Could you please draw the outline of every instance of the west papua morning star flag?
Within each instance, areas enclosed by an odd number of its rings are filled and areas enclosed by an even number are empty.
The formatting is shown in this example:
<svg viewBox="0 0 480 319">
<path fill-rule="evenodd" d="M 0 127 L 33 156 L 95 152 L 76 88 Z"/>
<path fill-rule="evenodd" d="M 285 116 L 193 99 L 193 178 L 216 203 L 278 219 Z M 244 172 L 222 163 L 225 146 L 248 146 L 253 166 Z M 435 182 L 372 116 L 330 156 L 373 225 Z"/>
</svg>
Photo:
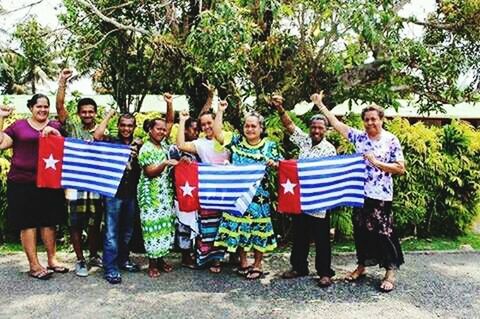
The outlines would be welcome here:
<svg viewBox="0 0 480 319">
<path fill-rule="evenodd" d="M 364 158 L 361 154 L 356 154 L 352 155 L 347 155 L 324 157 L 316 159 L 296 160 L 281 160 L 279 166 L 278 205 L 279 212 L 295 214 L 306 213 L 314 213 L 340 206 L 363 206 L 364 200 L 364 187 L 366 176 L 366 166 Z"/>
<path fill-rule="evenodd" d="M 118 188 L 131 152 L 129 145 L 116 144 L 101 142 L 88 142 L 78 139 L 70 138 L 66 138 L 59 136 L 48 136 L 46 137 L 40 137 L 39 144 L 37 181 L 37 187 L 48 188 L 67 188 L 95 192 L 110 197 L 114 197 Z"/>
<path fill-rule="evenodd" d="M 244 165 L 240 166 L 228 165 L 223 166 L 200 163 L 189 163 L 181 162 L 175 168 L 175 176 L 176 192 L 180 210 L 183 211 L 194 211 L 200 208 L 204 209 L 221 210 L 230 212 L 234 214 L 240 215 L 244 214 L 248 206 L 252 201 L 258 187 L 265 173 L 265 165 Z"/>
</svg>

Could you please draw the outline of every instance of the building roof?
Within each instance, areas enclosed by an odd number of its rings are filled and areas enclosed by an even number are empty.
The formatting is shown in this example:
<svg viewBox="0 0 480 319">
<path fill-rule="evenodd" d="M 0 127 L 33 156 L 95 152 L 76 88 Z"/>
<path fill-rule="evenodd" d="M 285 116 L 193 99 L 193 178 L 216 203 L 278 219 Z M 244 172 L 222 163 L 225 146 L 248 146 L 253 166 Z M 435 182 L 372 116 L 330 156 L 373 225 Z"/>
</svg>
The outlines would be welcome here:
<svg viewBox="0 0 480 319">
<path fill-rule="evenodd" d="M 164 113 L 166 112 L 166 105 L 162 95 L 147 95 L 143 103 L 141 110 L 142 112 L 157 111 Z M 31 95 L 0 95 L 0 101 L 2 104 L 6 98 L 14 107 L 16 113 L 28 113 L 30 112 L 27 106 L 27 102 L 31 97 Z M 99 106 L 104 106 L 109 110 L 112 106 L 116 106 L 116 103 L 111 95 L 85 95 L 81 97 L 86 97 L 94 99 Z M 188 98 L 184 95 L 173 95 L 173 106 L 176 111 L 187 110 L 189 109 Z M 55 103 L 55 95 L 47 95 L 50 101 L 50 114 L 56 114 Z M 67 95 L 66 99 L 68 102 L 69 97 Z"/>
</svg>

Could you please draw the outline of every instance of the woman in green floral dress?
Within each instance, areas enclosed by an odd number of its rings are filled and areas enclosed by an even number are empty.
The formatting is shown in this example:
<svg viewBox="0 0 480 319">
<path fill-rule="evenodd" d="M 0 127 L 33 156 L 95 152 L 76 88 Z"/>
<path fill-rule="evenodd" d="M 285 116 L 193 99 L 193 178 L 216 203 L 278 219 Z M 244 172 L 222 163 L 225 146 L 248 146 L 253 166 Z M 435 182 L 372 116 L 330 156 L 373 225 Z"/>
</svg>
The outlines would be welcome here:
<svg viewBox="0 0 480 319">
<path fill-rule="evenodd" d="M 140 210 L 140 216 L 145 248 L 149 261 L 148 275 L 152 278 L 157 278 L 160 274 L 159 269 L 166 272 L 170 272 L 173 268 L 164 261 L 163 257 L 169 252 L 173 244 L 174 238 L 174 223 L 175 215 L 173 201 L 173 191 L 169 174 L 171 167 L 176 165 L 178 161 L 167 158 L 168 150 L 168 146 L 165 139 L 168 135 L 173 122 L 173 117 L 169 116 L 168 107 L 167 110 L 167 123 L 164 119 L 157 118 L 144 122 L 144 129 L 149 135 L 149 140 L 144 144 L 139 153 L 138 160 L 142 170 L 138 186 L 138 199 Z M 166 97 L 167 105 L 169 104 L 168 97 Z"/>
</svg>

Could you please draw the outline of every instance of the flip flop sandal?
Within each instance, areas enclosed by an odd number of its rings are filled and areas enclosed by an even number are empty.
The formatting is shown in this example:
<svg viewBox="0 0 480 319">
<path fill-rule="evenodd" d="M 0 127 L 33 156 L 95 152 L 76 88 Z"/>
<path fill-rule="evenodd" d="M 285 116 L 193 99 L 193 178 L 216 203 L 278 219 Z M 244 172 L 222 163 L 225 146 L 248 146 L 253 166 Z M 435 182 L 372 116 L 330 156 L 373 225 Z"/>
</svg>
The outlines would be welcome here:
<svg viewBox="0 0 480 319">
<path fill-rule="evenodd" d="M 252 270 L 252 266 L 247 266 L 245 267 L 238 267 L 235 271 L 236 274 L 243 277 L 247 276 L 250 271 Z"/>
<path fill-rule="evenodd" d="M 348 274 L 344 279 L 348 282 L 354 282 L 366 276 L 366 272 L 364 270 L 364 272 L 360 274 L 355 270 L 355 271 L 348 273 Z"/>
<path fill-rule="evenodd" d="M 147 271 L 148 276 L 151 278 L 158 278 L 160 275 L 160 271 L 156 268 L 149 268 Z"/>
<path fill-rule="evenodd" d="M 173 266 L 167 263 L 166 261 L 162 260 L 158 262 L 157 265 L 160 271 L 162 271 L 166 273 L 169 273 L 173 271 Z"/>
<path fill-rule="evenodd" d="M 54 272 L 52 272 L 41 270 L 42 271 L 32 272 L 31 271 L 28 273 L 30 277 L 41 280 L 47 280 L 51 278 L 53 273 Z"/>
<path fill-rule="evenodd" d="M 64 274 L 69 272 L 69 269 L 65 267 L 61 266 L 54 266 L 52 267 L 48 266 L 47 269 L 52 271 L 56 273 L 59 273 Z"/>
<path fill-rule="evenodd" d="M 209 266 L 209 271 L 212 273 L 217 274 L 221 273 L 222 267 L 221 269 L 221 265 L 214 265 L 210 267 Z"/>
<path fill-rule="evenodd" d="M 394 290 L 395 288 L 395 282 L 393 280 L 387 279 L 384 278 L 381 283 L 379 287 L 379 290 L 384 293 L 388 293 Z M 389 289 L 382 288 L 382 284 L 384 283 L 387 282 L 391 284 L 393 288 Z"/>
<path fill-rule="evenodd" d="M 182 263 L 181 266 L 189 269 L 193 269 L 194 270 L 198 268 L 194 265 L 196 264 L 188 264 Z"/>
<path fill-rule="evenodd" d="M 252 268 L 248 273 L 245 278 L 248 280 L 255 280 L 263 278 L 267 273 L 264 273 L 262 270 L 258 269 Z M 256 275 L 252 277 L 247 277 L 250 275 Z"/>
</svg>

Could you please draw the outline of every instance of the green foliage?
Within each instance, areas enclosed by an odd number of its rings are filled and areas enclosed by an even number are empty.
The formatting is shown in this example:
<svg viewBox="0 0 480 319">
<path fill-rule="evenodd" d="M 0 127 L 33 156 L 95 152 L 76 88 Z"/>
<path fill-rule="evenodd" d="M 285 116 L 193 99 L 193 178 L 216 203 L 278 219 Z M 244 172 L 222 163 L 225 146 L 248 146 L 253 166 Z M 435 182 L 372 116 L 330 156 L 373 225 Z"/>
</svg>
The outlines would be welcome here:
<svg viewBox="0 0 480 319">
<path fill-rule="evenodd" d="M 57 67 L 54 61 L 56 57 L 56 53 L 54 43 L 55 37 L 51 34 L 49 29 L 41 26 L 35 18 L 32 18 L 17 25 L 13 37 L 14 40 L 19 42 L 20 48 L 19 52 L 9 49 L 0 50 L 0 85 L 3 93 L 10 94 L 24 94 L 28 91 L 36 94 L 36 87 L 37 83 L 45 83 L 55 75 L 57 71 Z"/>
<path fill-rule="evenodd" d="M 406 120 L 396 119 L 387 125 L 388 129 L 393 133 L 398 136 L 402 144 L 407 165 L 407 174 L 395 179 L 395 189 L 394 210 L 396 221 L 402 233 L 424 236 L 437 235 L 458 235 L 466 232 L 479 212 L 480 194 L 480 180 L 479 143 L 480 133 L 465 123 L 454 121 L 450 124 L 440 128 L 435 127 L 429 128 L 420 123 L 410 125 Z"/>
</svg>

